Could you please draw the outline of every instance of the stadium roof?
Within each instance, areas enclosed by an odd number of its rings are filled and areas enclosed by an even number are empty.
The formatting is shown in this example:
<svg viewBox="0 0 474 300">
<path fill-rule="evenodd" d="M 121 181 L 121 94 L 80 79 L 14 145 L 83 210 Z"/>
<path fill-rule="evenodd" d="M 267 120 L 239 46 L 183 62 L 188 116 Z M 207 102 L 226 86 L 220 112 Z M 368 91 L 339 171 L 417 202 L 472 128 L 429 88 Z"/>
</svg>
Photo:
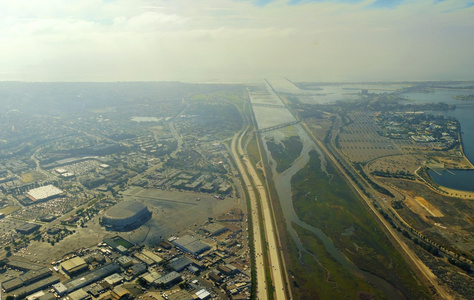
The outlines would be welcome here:
<svg viewBox="0 0 474 300">
<path fill-rule="evenodd" d="M 120 202 L 106 212 L 106 216 L 110 218 L 127 218 L 132 216 L 144 209 L 146 207 L 143 203 L 139 202 L 131 201 L 123 201 L 125 202 Z"/>
</svg>

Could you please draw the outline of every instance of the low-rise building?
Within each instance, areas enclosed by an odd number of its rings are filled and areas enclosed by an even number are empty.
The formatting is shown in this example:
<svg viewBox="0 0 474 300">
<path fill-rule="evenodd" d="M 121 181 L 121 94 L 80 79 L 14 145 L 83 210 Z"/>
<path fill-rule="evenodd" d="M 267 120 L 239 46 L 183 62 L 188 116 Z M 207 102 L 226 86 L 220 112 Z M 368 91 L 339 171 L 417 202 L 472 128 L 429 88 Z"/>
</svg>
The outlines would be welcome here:
<svg viewBox="0 0 474 300">
<path fill-rule="evenodd" d="M 66 282 L 53 285 L 53 287 L 57 294 L 61 296 L 72 292 L 78 289 L 86 286 L 90 284 L 106 277 L 112 274 L 120 271 L 119 265 L 115 263 L 111 263 L 104 266 L 100 267 L 95 270 L 82 275 L 81 277 Z"/>
<path fill-rule="evenodd" d="M 25 223 L 16 228 L 15 229 L 18 233 L 26 235 L 32 233 L 41 227 L 41 225 L 32 223 Z"/>
<path fill-rule="evenodd" d="M 170 287 L 182 281 L 181 275 L 178 273 L 174 271 L 162 276 L 153 282 L 154 285 L 166 287 Z"/>
<path fill-rule="evenodd" d="M 188 258 L 185 256 L 180 256 L 182 257 L 175 258 L 171 260 L 168 264 L 168 266 L 172 268 L 174 271 L 179 272 L 183 270 L 188 266 L 192 264 L 192 261 Z"/>
<path fill-rule="evenodd" d="M 68 260 L 61 263 L 61 268 L 64 272 L 70 276 L 77 274 L 84 271 L 88 270 L 88 266 L 86 262 L 80 257 L 75 257 L 73 258 Z"/>
<path fill-rule="evenodd" d="M 173 244 L 179 248 L 185 251 L 194 255 L 198 255 L 210 249 L 210 246 L 196 238 L 189 235 L 185 235 L 173 241 Z"/>
</svg>

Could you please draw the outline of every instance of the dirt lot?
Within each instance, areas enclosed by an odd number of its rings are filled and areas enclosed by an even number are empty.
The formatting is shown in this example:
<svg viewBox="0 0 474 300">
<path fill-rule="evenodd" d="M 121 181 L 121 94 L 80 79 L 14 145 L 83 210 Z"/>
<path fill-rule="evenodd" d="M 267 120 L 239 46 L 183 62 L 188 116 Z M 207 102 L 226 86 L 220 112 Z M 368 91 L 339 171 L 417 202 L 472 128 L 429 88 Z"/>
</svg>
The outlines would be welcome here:
<svg viewBox="0 0 474 300">
<path fill-rule="evenodd" d="M 152 212 L 152 218 L 146 224 L 131 232 L 119 232 L 107 231 L 99 223 L 100 214 L 88 221 L 85 228 L 72 228 L 76 231 L 51 247 L 50 243 L 32 241 L 28 249 L 29 254 L 17 258 L 29 262 L 31 260 L 38 261 L 42 264 L 48 264 L 52 261 L 60 258 L 67 253 L 83 247 L 89 247 L 99 244 L 105 237 L 113 237 L 117 234 L 134 243 L 140 243 L 151 244 L 173 235 L 179 235 L 189 229 L 194 229 L 208 221 L 208 217 L 215 217 L 226 212 L 235 207 L 243 208 L 244 203 L 241 199 L 227 198 L 223 200 L 219 200 L 208 194 L 190 192 L 168 191 L 138 188 L 131 189 L 124 193 L 124 200 L 135 200 L 144 202 Z M 197 197 L 201 200 L 196 201 Z"/>
<path fill-rule="evenodd" d="M 474 201 L 467 199 L 462 199 L 441 195 L 437 193 L 420 183 L 404 180 L 384 179 L 383 182 L 389 182 L 394 185 L 399 189 L 407 196 L 404 202 L 404 207 L 396 211 L 416 229 L 434 241 L 441 245 L 454 247 L 474 257 L 474 225 L 474 220 L 472 217 L 472 211 L 474 211 Z"/>
<path fill-rule="evenodd" d="M 421 166 L 425 160 L 426 162 L 426 157 L 419 155 L 394 155 L 380 158 L 372 161 L 368 163 L 368 168 L 369 172 L 377 171 L 387 171 L 391 173 L 404 172 L 412 174 Z"/>
</svg>

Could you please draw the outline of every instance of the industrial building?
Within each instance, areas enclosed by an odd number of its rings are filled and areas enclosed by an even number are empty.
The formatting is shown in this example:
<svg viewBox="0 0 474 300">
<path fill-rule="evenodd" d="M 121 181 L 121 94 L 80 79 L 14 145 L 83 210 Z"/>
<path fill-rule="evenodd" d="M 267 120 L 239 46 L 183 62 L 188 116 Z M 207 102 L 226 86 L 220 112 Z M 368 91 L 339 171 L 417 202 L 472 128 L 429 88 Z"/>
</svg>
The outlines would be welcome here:
<svg viewBox="0 0 474 300">
<path fill-rule="evenodd" d="M 169 287 L 178 283 L 182 281 L 181 275 L 178 273 L 174 271 L 162 276 L 153 282 L 153 284 L 158 286 Z"/>
<path fill-rule="evenodd" d="M 186 268 L 188 266 L 192 264 L 192 261 L 188 258 L 185 256 L 180 256 L 182 257 L 175 258 L 171 260 L 168 264 L 168 266 L 172 268 L 175 271 L 179 272 Z"/>
<path fill-rule="evenodd" d="M 151 213 L 148 209 L 144 204 L 140 202 L 130 201 L 123 201 L 125 202 L 120 202 L 106 212 L 101 221 L 103 226 L 105 226 L 108 230 L 119 231 L 128 231 L 133 230 L 139 227 L 143 224 L 147 222 L 151 217 Z"/>
<path fill-rule="evenodd" d="M 49 276 L 33 283 L 31 283 L 28 285 L 23 286 L 15 290 L 11 293 L 15 298 L 16 299 L 21 299 L 27 296 L 44 289 L 54 284 L 59 282 L 59 278 L 55 276 Z"/>
<path fill-rule="evenodd" d="M 95 282 L 117 272 L 120 272 L 120 268 L 118 264 L 114 263 L 110 263 L 95 270 L 82 275 L 78 278 L 68 281 L 64 283 L 58 283 L 52 286 L 57 294 L 61 296 L 72 292 L 88 285 L 91 283 Z"/>
<path fill-rule="evenodd" d="M 61 267 L 64 272 L 70 276 L 77 274 L 88 269 L 88 266 L 86 262 L 82 258 L 78 257 L 74 257 L 74 258 L 68 260 L 61 263 Z"/>
<path fill-rule="evenodd" d="M 133 276 L 138 276 L 146 272 L 147 270 L 147 266 L 145 264 L 141 263 L 137 263 L 133 265 L 132 265 L 129 270 Z"/>
<path fill-rule="evenodd" d="M 41 227 L 41 225 L 32 223 L 25 223 L 16 228 L 15 229 L 18 233 L 26 235 L 32 233 Z"/>
<path fill-rule="evenodd" d="M 196 238 L 189 235 L 185 235 L 177 239 L 172 242 L 175 246 L 185 251 L 194 255 L 198 255 L 210 249 L 210 246 Z"/>
<path fill-rule="evenodd" d="M 205 300 L 211 298 L 211 294 L 205 289 L 202 289 L 200 290 L 193 295 L 195 295 L 194 299 Z"/>
<path fill-rule="evenodd" d="M 64 194 L 64 192 L 58 188 L 52 185 L 47 185 L 42 187 L 41 187 L 30 190 L 26 195 L 26 197 L 27 197 L 34 202 L 46 201 L 62 195 Z"/>
<path fill-rule="evenodd" d="M 7 262 L 6 266 L 16 270 L 22 271 L 37 270 L 43 268 L 42 266 L 34 264 L 28 262 L 20 261 L 12 259 Z"/>
<path fill-rule="evenodd" d="M 145 255 L 147 257 L 152 260 L 153 260 L 153 262 L 158 264 L 162 262 L 163 259 L 151 251 L 146 249 L 143 249 L 141 252 L 141 254 Z"/>
<path fill-rule="evenodd" d="M 57 279 L 58 278 L 50 278 L 52 272 L 48 267 L 43 267 L 37 270 L 31 270 L 23 274 L 18 277 L 2 282 L 2 288 L 6 293 L 12 292 L 12 294 L 19 295 L 30 294 L 37 290 L 39 286 L 44 286 L 44 284 Z M 34 284 L 39 283 L 40 284 Z"/>
<path fill-rule="evenodd" d="M 201 229 L 204 231 L 208 233 L 209 235 L 214 236 L 221 235 L 219 234 L 223 233 L 228 230 L 228 228 L 218 223 L 211 223 L 209 224 L 203 228 Z"/>
<path fill-rule="evenodd" d="M 117 261 L 123 268 L 127 268 L 133 265 L 134 263 L 134 262 L 130 257 L 126 256 L 122 256 L 118 258 Z"/>
<path fill-rule="evenodd" d="M 123 282 L 124 278 L 119 274 L 117 273 L 115 273 L 105 278 L 104 281 L 111 286 L 114 286 L 122 282 Z"/>
<path fill-rule="evenodd" d="M 67 300 L 82 300 L 91 299 L 91 297 L 87 292 L 82 289 L 80 289 L 78 290 L 73 292 L 68 295 Z"/>
</svg>

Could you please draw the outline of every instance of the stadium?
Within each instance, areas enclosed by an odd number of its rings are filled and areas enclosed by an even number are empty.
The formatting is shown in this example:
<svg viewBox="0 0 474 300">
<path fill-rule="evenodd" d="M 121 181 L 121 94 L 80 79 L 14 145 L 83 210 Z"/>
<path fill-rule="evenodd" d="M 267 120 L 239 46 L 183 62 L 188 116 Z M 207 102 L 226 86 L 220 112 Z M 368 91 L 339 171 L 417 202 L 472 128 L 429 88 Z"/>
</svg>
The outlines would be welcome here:
<svg viewBox="0 0 474 300">
<path fill-rule="evenodd" d="M 130 201 L 125 201 L 117 204 L 113 207 L 107 211 L 101 220 L 101 224 L 108 230 L 117 231 L 130 231 L 135 229 L 139 227 L 145 223 L 150 219 L 152 214 L 144 204 L 140 202 Z"/>
</svg>

